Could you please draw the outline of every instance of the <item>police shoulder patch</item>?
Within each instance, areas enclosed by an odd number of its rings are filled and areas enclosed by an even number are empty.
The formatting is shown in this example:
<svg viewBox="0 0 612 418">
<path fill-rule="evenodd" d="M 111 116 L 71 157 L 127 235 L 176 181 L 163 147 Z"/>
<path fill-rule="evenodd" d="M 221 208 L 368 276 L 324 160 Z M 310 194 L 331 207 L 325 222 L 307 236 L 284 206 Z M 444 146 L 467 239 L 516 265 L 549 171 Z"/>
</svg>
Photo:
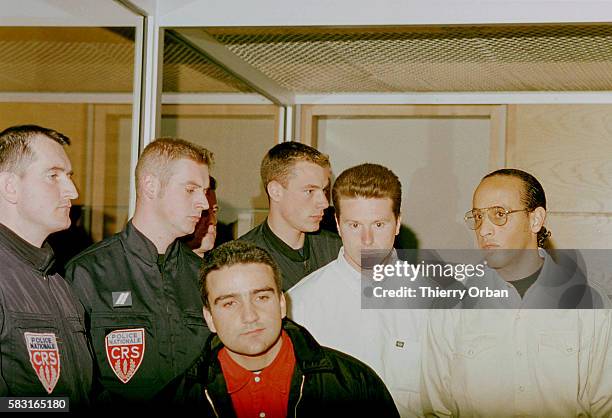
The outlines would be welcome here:
<svg viewBox="0 0 612 418">
<path fill-rule="evenodd" d="M 142 362 L 145 351 L 145 328 L 135 328 L 133 329 L 123 329 L 113 331 L 106 335 L 105 339 L 105 343 L 107 359 L 111 368 L 120 381 L 127 384 L 136 373 Z"/>
<path fill-rule="evenodd" d="M 52 393 L 59 379 L 61 372 L 61 366 L 60 357 L 56 335 L 53 333 L 39 333 L 25 332 L 24 336 L 29 355 L 30 362 L 38 378 L 48 394 Z"/>
</svg>

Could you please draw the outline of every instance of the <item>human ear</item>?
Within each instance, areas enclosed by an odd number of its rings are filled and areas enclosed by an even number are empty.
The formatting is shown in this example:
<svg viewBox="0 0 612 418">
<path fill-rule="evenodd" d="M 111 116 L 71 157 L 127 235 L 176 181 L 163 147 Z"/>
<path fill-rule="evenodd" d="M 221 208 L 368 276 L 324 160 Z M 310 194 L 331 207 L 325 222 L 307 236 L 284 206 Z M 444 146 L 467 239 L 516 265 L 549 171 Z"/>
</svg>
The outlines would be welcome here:
<svg viewBox="0 0 612 418">
<path fill-rule="evenodd" d="M 397 218 L 396 222 L 397 222 L 395 234 L 396 237 L 400 232 L 401 228 L 401 213 L 400 213 Z"/>
<path fill-rule="evenodd" d="M 536 234 L 540 231 L 544 224 L 546 217 L 546 211 L 543 207 L 538 207 L 530 213 L 530 228 L 532 232 Z"/>
<path fill-rule="evenodd" d="M 280 201 L 283 195 L 284 189 L 284 188 L 278 181 L 274 180 L 270 182 L 269 182 L 267 186 L 267 190 L 271 200 L 276 202 Z"/>
<path fill-rule="evenodd" d="M 143 193 L 148 199 L 153 199 L 158 196 L 161 189 L 161 184 L 159 180 L 156 176 L 149 174 L 144 176 L 142 183 Z"/>
<path fill-rule="evenodd" d="M 18 199 L 18 177 L 16 174 L 9 172 L 0 172 L 0 195 L 3 199 L 12 204 L 17 203 Z"/>
<path fill-rule="evenodd" d="M 286 299 L 284 293 L 281 293 L 280 298 L 281 317 L 281 318 L 285 318 L 286 316 L 287 308 Z"/>
<path fill-rule="evenodd" d="M 204 318 L 211 332 L 216 333 L 216 327 L 214 326 L 214 322 L 211 314 L 209 310 L 205 307 L 203 309 Z"/>
</svg>

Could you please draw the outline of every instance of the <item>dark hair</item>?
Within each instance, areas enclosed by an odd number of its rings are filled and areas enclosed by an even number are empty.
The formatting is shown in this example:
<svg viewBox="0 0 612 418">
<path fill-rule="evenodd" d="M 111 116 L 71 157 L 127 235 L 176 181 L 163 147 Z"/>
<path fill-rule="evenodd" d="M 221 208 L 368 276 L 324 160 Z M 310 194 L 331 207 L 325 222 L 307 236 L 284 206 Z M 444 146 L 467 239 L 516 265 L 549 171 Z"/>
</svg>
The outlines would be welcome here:
<svg viewBox="0 0 612 418">
<path fill-rule="evenodd" d="M 336 217 L 339 217 L 341 212 L 340 203 L 341 198 L 354 198 L 359 197 L 368 198 L 382 199 L 389 198 L 392 202 L 392 209 L 396 218 L 399 216 L 401 207 L 401 183 L 398 177 L 390 169 L 378 164 L 365 163 L 347 169 L 341 173 L 334 183 L 332 190 L 332 198 Z"/>
<path fill-rule="evenodd" d="M 524 171 L 516 169 L 506 168 L 497 170 L 484 176 L 482 180 L 496 176 L 505 176 L 517 178 L 522 181 L 523 187 L 521 194 L 521 200 L 527 210 L 532 211 L 539 207 L 541 207 L 546 210 L 546 198 L 544 190 L 539 181 L 532 175 Z M 537 243 L 538 247 L 544 248 L 544 247 L 552 233 L 546 229 L 543 225 L 537 235 Z"/>
<path fill-rule="evenodd" d="M 24 173 L 26 167 L 32 162 L 34 155 L 31 146 L 32 140 L 40 136 L 48 138 L 58 143 L 63 146 L 70 144 L 70 139 L 66 136 L 54 130 L 34 125 L 21 125 L 8 128 L 0 132 L 0 171 L 11 172 L 21 175 Z"/>
<path fill-rule="evenodd" d="M 278 144 L 271 148 L 264 157 L 261 164 L 260 171 L 262 181 L 267 194 L 267 187 L 270 182 L 275 180 L 286 186 L 288 179 L 295 164 L 301 161 L 309 162 L 320 166 L 324 168 L 330 167 L 329 157 L 312 147 L 298 142 L 289 141 Z"/>
<path fill-rule="evenodd" d="M 203 261 L 200 271 L 200 286 L 202 299 L 206 309 L 210 309 L 208 298 L 208 291 L 206 285 L 206 280 L 209 273 L 237 264 L 263 264 L 268 266 L 272 269 L 276 286 L 276 291 L 280 295 L 282 291 L 282 282 L 280 270 L 277 265 L 268 252 L 260 248 L 249 242 L 243 241 L 230 241 L 204 254 Z"/>
<path fill-rule="evenodd" d="M 209 176 L 209 190 L 215 191 L 217 187 L 217 183 L 216 179 L 212 176 Z"/>
</svg>

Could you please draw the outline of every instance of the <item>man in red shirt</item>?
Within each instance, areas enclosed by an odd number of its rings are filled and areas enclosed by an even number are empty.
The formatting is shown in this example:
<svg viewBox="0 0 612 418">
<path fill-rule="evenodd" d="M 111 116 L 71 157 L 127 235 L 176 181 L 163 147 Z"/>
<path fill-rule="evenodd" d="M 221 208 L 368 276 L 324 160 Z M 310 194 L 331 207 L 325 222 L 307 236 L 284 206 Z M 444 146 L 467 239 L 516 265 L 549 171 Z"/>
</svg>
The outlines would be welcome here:
<svg viewBox="0 0 612 418">
<path fill-rule="evenodd" d="M 278 267 L 266 251 L 247 242 L 234 241 L 222 245 L 204 255 L 201 273 L 204 314 L 208 327 L 216 334 L 210 337 L 199 363 L 180 382 L 179 400 L 191 406 L 198 405 L 212 415 L 246 417 L 326 416 L 351 415 L 394 417 L 398 416 L 393 400 L 380 378 L 368 366 L 345 354 L 320 346 L 304 328 L 285 318 L 286 302 L 281 290 L 281 277 Z"/>
</svg>

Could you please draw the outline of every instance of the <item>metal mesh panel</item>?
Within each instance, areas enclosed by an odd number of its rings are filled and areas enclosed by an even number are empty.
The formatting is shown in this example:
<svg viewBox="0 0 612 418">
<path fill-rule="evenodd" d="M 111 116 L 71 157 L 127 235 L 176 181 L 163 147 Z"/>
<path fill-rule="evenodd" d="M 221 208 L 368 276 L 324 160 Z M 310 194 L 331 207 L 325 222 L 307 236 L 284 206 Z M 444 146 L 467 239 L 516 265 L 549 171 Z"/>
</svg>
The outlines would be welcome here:
<svg viewBox="0 0 612 418">
<path fill-rule="evenodd" d="M 132 91 L 134 64 L 134 30 L 130 28 L 0 28 L 0 91 L 21 92 L 111 93 L 127 93 Z M 188 47 L 167 36 L 164 48 L 163 91 L 170 92 L 252 92 L 249 87 Z"/>
<path fill-rule="evenodd" d="M 133 30 L 121 31 L 98 28 L 0 28 L 0 91 L 25 92 L 128 92 L 132 91 L 134 53 Z"/>
<path fill-rule="evenodd" d="M 207 32 L 244 60 L 290 91 L 306 93 L 367 92 L 496 91 L 585 91 L 612 90 L 612 27 L 604 25 L 572 26 L 439 27 L 354 29 L 310 28 L 280 29 L 261 28 L 251 29 L 208 29 Z"/>
<path fill-rule="evenodd" d="M 216 92 L 220 93 L 233 92 L 253 92 L 251 88 L 197 52 L 170 36 L 166 36 L 164 47 L 163 92 Z"/>
</svg>

